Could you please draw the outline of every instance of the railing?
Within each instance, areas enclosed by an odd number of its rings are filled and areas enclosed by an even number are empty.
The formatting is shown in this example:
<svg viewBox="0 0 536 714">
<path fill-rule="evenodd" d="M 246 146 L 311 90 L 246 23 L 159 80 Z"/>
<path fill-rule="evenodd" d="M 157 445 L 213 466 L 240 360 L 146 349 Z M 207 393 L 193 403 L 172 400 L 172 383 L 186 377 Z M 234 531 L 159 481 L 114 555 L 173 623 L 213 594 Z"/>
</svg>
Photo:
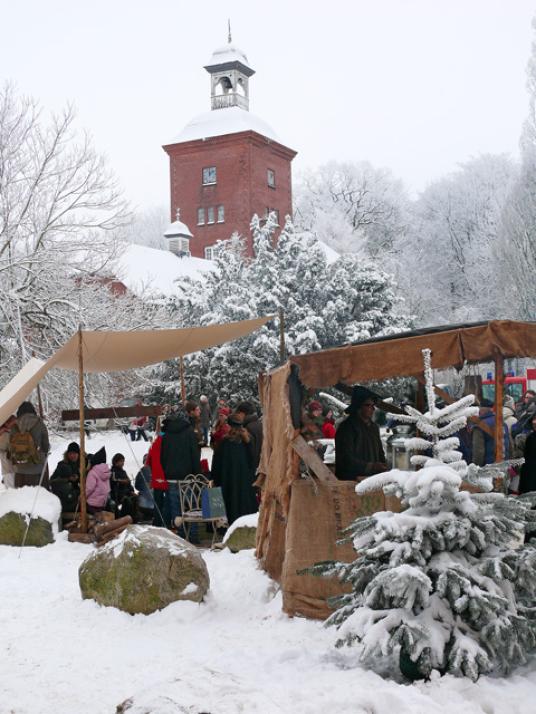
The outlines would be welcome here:
<svg viewBox="0 0 536 714">
<path fill-rule="evenodd" d="M 223 95 L 213 95 L 211 99 L 211 105 L 213 110 L 235 106 L 245 109 L 247 111 L 249 107 L 248 99 L 244 96 L 235 92 L 234 92 Z"/>
</svg>

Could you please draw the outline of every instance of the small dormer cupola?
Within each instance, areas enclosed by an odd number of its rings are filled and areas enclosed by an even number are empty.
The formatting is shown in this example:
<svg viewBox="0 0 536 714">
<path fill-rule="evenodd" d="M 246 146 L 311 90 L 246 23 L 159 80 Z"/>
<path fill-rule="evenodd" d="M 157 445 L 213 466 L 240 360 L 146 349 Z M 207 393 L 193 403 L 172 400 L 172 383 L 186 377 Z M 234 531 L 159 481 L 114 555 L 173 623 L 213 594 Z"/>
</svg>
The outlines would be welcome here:
<svg viewBox="0 0 536 714">
<path fill-rule="evenodd" d="M 180 209 L 177 209 L 176 214 L 176 219 L 168 228 L 163 235 L 167 241 L 169 250 L 176 255 L 180 257 L 188 257 L 191 255 L 190 248 L 190 239 L 194 238 L 187 225 L 180 221 Z"/>
<path fill-rule="evenodd" d="M 211 109 L 213 110 L 237 106 L 249 112 L 249 78 L 254 74 L 254 70 L 250 67 L 245 53 L 233 44 L 229 25 L 228 43 L 214 51 L 208 64 L 204 67 L 211 76 Z"/>
</svg>

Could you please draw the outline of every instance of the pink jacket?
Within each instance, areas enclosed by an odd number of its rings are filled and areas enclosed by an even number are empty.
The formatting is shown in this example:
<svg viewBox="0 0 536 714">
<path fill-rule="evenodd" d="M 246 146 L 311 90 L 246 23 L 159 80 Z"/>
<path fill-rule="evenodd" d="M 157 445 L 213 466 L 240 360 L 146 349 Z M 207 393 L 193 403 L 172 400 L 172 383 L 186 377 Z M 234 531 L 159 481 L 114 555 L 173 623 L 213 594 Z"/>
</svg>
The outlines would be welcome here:
<svg viewBox="0 0 536 714">
<path fill-rule="evenodd" d="M 110 470 L 107 464 L 96 464 L 88 473 L 86 483 L 86 491 L 87 503 L 94 507 L 104 507 L 107 501 L 110 490 Z"/>
</svg>

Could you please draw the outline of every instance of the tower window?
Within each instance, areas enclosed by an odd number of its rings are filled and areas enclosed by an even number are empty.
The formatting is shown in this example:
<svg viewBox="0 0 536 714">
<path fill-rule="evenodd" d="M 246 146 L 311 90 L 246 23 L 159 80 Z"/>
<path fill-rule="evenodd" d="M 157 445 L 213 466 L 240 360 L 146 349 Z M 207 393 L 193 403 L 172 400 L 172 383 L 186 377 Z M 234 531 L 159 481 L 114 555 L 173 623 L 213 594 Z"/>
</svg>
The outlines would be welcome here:
<svg viewBox="0 0 536 714">
<path fill-rule="evenodd" d="M 207 185 L 216 184 L 217 180 L 216 167 L 207 167 L 203 168 L 202 173 L 202 181 L 203 185 Z"/>
<path fill-rule="evenodd" d="M 275 171 L 271 169 L 267 169 L 267 183 L 269 187 L 274 188 L 276 187 L 275 178 Z"/>
<path fill-rule="evenodd" d="M 274 214 L 275 220 L 278 226 L 279 224 L 279 210 L 275 208 L 266 207 L 266 215 L 265 217 L 267 220 L 270 214 Z"/>
<path fill-rule="evenodd" d="M 218 256 L 218 248 L 215 246 L 207 246 L 209 247 L 205 247 L 204 252 L 205 258 L 209 260 L 215 260 Z"/>
<path fill-rule="evenodd" d="M 212 225 L 215 221 L 215 212 L 214 207 L 209 207 L 207 210 L 207 223 Z"/>
<path fill-rule="evenodd" d="M 204 208 L 198 208 L 197 213 L 197 225 L 204 225 L 205 223 L 205 212 Z"/>
<path fill-rule="evenodd" d="M 225 219 L 225 214 L 224 207 L 223 205 L 219 205 L 217 209 L 217 222 L 220 223 L 224 223 Z"/>
</svg>

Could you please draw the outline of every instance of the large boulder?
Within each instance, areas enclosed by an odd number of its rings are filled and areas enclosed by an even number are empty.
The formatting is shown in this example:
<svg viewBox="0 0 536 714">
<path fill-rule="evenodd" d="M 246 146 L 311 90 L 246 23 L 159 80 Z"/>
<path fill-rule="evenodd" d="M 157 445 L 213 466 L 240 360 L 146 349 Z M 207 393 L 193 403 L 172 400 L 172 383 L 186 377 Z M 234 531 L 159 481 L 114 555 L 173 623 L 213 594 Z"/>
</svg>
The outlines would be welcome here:
<svg viewBox="0 0 536 714">
<path fill-rule="evenodd" d="M 254 549 L 256 546 L 256 535 L 258 519 L 258 513 L 254 513 L 238 518 L 230 527 L 226 533 L 223 541 L 224 545 L 228 547 L 231 552 L 236 553 L 242 550 L 249 549 Z"/>
<path fill-rule="evenodd" d="M 186 541 L 162 528 L 147 526 L 131 525 L 117 537 L 92 553 L 84 560 L 79 569 L 79 581 L 83 599 L 91 598 L 102 605 L 115 607 L 131 614 L 149 614 L 165 607 L 172 602 L 183 600 L 201 602 L 209 587 L 209 574 L 205 563 L 197 549 Z"/>
<path fill-rule="evenodd" d="M 53 542 L 58 530 L 58 526 L 61 513 L 61 504 L 58 498 L 42 487 L 26 487 L 18 489 L 7 489 L 0 491 L 0 545 L 23 546 L 21 545 L 42 547 Z"/>
</svg>

